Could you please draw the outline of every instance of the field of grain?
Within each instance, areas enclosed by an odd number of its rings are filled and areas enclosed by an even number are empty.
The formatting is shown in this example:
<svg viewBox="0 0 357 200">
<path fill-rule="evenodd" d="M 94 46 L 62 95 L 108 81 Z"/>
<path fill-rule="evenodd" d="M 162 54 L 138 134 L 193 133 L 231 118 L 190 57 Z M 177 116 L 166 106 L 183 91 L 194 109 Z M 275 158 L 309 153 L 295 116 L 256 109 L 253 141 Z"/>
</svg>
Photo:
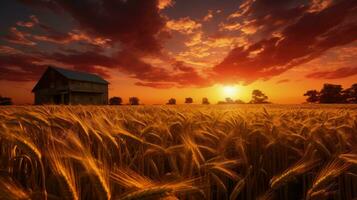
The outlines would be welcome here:
<svg viewBox="0 0 357 200">
<path fill-rule="evenodd" d="M 163 199 L 167 200 L 182 199 L 309 199 L 357 199 L 357 107 L 340 105 L 297 105 L 293 106 L 281 105 L 239 105 L 183 106 L 111 106 L 96 107 L 92 106 L 0 107 L 0 199 Z"/>
</svg>

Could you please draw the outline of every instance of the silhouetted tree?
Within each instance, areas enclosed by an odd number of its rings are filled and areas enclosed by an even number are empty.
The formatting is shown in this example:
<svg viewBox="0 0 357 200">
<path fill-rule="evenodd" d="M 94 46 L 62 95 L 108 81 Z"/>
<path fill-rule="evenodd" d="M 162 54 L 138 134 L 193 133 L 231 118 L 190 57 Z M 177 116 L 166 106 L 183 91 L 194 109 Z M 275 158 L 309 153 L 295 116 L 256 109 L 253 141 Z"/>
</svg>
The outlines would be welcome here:
<svg viewBox="0 0 357 200">
<path fill-rule="evenodd" d="M 262 91 L 258 90 L 253 90 L 252 95 L 252 100 L 249 102 L 255 104 L 270 103 L 266 100 L 268 100 L 268 98 Z"/>
<path fill-rule="evenodd" d="M 206 105 L 211 103 L 209 102 L 208 98 L 204 97 L 203 99 L 202 97 L 202 104 L 206 104 Z"/>
<path fill-rule="evenodd" d="M 169 105 L 176 105 L 176 99 L 174 98 L 170 98 L 167 103 Z"/>
<path fill-rule="evenodd" d="M 343 90 L 341 85 L 329 84 L 324 84 L 324 85 L 320 92 L 320 103 L 327 103 L 325 104 L 332 103 L 344 103 L 343 97 L 342 94 L 342 90 Z"/>
<path fill-rule="evenodd" d="M 225 98 L 226 103 L 229 104 L 233 104 L 234 102 L 230 97 L 226 97 L 228 98 Z"/>
<path fill-rule="evenodd" d="M 137 97 L 130 97 L 129 100 L 129 104 L 132 105 L 139 105 L 139 98 Z"/>
<path fill-rule="evenodd" d="M 218 101 L 217 104 L 245 104 L 245 102 L 239 99 L 238 99 L 234 101 L 232 98 L 228 97 L 224 99 L 226 100 L 224 101 Z"/>
<path fill-rule="evenodd" d="M 122 103 L 122 98 L 120 97 L 113 97 L 109 99 L 109 104 L 112 105 L 121 105 Z"/>
<path fill-rule="evenodd" d="M 237 104 L 244 104 L 246 103 L 242 100 L 238 99 L 237 100 L 236 99 L 234 103 Z"/>
<path fill-rule="evenodd" d="M 320 99 L 319 94 L 320 93 L 316 90 L 308 90 L 304 95 L 304 96 L 308 96 L 308 98 L 306 100 L 307 102 L 312 103 L 318 103 Z"/>
<path fill-rule="evenodd" d="M 342 90 L 342 95 L 345 102 L 348 103 L 357 103 L 357 83 L 354 84 L 349 88 L 343 91 Z"/>
<path fill-rule="evenodd" d="M 185 102 L 186 104 L 190 104 L 193 103 L 193 99 L 190 97 L 186 98 L 185 97 Z"/>
<path fill-rule="evenodd" d="M 0 96 L 0 105 L 12 105 L 13 104 L 12 99 L 8 97 L 4 97 Z"/>
</svg>

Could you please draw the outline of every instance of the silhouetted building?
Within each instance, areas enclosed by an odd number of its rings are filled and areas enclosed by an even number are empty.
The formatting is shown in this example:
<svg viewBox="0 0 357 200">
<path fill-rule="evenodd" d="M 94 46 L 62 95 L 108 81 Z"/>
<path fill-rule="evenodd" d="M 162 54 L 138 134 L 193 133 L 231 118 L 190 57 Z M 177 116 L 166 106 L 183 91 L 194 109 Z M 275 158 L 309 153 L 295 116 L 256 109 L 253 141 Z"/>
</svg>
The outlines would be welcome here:
<svg viewBox="0 0 357 200">
<path fill-rule="evenodd" d="M 76 105 L 74 104 L 91 105 L 99 105 L 108 104 L 108 82 L 102 78 L 98 76 L 93 74 L 69 70 L 50 66 L 45 72 L 35 86 L 32 91 L 35 95 L 35 105 L 44 104 L 63 104 L 70 105 L 68 104 Z"/>
</svg>

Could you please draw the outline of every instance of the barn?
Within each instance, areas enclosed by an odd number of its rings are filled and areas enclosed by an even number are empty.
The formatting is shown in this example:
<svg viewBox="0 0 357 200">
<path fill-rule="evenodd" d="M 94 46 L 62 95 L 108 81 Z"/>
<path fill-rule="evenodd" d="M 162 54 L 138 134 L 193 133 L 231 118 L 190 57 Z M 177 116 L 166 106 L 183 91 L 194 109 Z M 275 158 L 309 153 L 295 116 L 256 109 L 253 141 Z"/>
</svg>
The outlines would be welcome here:
<svg viewBox="0 0 357 200">
<path fill-rule="evenodd" d="M 108 82 L 99 76 L 93 74 L 82 72 L 74 71 L 62 68 L 57 67 L 49 66 L 35 86 L 32 91 L 34 94 L 34 101 L 36 105 L 51 104 L 80 105 L 103 105 L 108 104 Z"/>
</svg>

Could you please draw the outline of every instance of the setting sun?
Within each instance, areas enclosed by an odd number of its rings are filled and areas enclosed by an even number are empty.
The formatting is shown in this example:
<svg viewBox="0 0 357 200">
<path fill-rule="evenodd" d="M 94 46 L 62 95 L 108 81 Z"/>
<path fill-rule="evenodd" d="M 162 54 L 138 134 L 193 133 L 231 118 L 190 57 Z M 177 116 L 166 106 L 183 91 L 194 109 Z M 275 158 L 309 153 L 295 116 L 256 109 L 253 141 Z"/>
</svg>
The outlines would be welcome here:
<svg viewBox="0 0 357 200">
<path fill-rule="evenodd" d="M 225 96 L 226 97 L 233 97 L 237 95 L 239 91 L 238 87 L 236 86 L 224 86 L 223 89 L 223 93 Z"/>
</svg>

